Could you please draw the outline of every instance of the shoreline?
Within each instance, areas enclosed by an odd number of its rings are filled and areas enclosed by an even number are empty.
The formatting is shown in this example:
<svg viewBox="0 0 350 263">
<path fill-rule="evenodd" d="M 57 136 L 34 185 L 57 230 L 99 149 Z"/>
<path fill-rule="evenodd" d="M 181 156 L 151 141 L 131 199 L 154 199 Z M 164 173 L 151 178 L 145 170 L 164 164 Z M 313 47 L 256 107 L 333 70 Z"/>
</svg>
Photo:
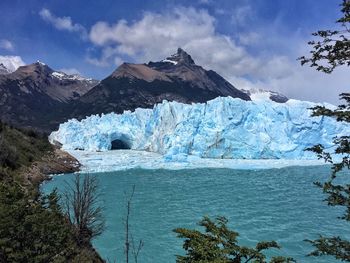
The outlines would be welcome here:
<svg viewBox="0 0 350 263">
<path fill-rule="evenodd" d="M 30 166 L 23 169 L 20 173 L 24 180 L 27 185 L 39 185 L 45 181 L 52 179 L 51 175 L 59 174 L 72 173 L 80 171 L 81 165 L 79 161 L 73 156 L 67 152 L 60 149 L 54 146 L 53 151 L 49 152 L 39 161 L 33 162 Z"/>
</svg>

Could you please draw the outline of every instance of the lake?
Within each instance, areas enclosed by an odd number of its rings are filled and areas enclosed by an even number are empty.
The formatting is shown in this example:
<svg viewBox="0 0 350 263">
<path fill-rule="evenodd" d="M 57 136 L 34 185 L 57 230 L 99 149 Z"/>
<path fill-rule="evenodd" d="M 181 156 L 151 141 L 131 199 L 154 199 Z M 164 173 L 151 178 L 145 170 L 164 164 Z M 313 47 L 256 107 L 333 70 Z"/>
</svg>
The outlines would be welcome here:
<svg viewBox="0 0 350 263">
<path fill-rule="evenodd" d="M 327 180 L 330 172 L 330 166 L 307 166 L 303 167 L 289 167 L 278 169 L 256 170 L 210 169 L 164 170 L 128 169 L 130 170 L 94 174 L 99 178 L 101 198 L 103 204 L 106 223 L 106 231 L 92 243 L 104 259 L 124 261 L 124 225 L 123 220 L 126 214 L 126 199 L 125 192 L 130 193 L 133 185 L 137 186 L 132 204 L 131 221 L 131 230 L 135 240 L 143 239 L 145 245 L 140 253 L 139 262 L 151 263 L 164 262 L 175 262 L 175 254 L 183 254 L 182 242 L 172 230 L 177 227 L 198 228 L 196 224 L 204 215 L 214 217 L 218 215 L 225 216 L 229 221 L 229 226 L 240 234 L 239 238 L 240 244 L 253 246 L 259 241 L 275 240 L 282 246 L 282 250 L 273 250 L 268 255 L 281 255 L 290 256 L 301 262 L 338 262 L 330 258 L 325 257 L 315 258 L 306 256 L 313 249 L 304 239 L 316 239 L 319 234 L 328 236 L 339 235 L 350 238 L 350 229 L 347 222 L 336 218 L 341 215 L 343 210 L 339 208 L 329 207 L 322 201 L 325 197 L 320 189 L 313 185 L 314 180 Z M 73 174 L 54 176 L 52 180 L 43 184 L 42 189 L 46 194 L 57 187 L 59 191 L 63 191 L 65 186 L 64 182 L 72 180 Z"/>
</svg>

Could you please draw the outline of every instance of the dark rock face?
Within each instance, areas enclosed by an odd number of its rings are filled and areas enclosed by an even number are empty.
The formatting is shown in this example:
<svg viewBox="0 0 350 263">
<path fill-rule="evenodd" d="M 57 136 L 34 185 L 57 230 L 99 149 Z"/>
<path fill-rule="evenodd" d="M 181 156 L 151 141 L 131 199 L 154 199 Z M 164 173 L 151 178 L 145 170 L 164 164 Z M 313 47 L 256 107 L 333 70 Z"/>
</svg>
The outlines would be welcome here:
<svg viewBox="0 0 350 263">
<path fill-rule="evenodd" d="M 227 81 L 215 72 L 210 70 L 208 71 L 197 65 L 190 56 L 186 52 L 179 48 L 176 54 L 160 62 L 150 62 L 147 64 L 132 64 L 124 63 L 108 77 L 88 92 L 78 100 L 73 112 L 74 117 L 82 118 L 88 115 L 100 113 L 115 112 L 120 113 L 126 110 L 133 110 L 138 107 L 149 108 L 165 100 L 183 102 L 181 103 L 204 102 L 220 96 L 230 96 L 240 98 L 244 100 L 251 100 L 248 95 L 234 87 Z"/>
<path fill-rule="evenodd" d="M 276 92 L 272 92 L 270 96 L 270 99 L 273 101 L 280 103 L 284 103 L 288 101 L 289 99 L 284 95 L 280 94 Z"/>
<path fill-rule="evenodd" d="M 98 83 L 96 81 L 79 79 L 62 73 L 56 72 L 41 62 L 36 63 L 18 68 L 15 72 L 4 75 L 0 75 L 0 118 L 4 121 L 20 127 L 24 127 L 31 128 L 43 131 L 49 131 L 53 125 L 57 125 L 58 120 L 57 116 L 61 114 L 65 116 L 65 107 L 74 100 L 78 98 L 89 90 L 93 86 Z"/>
<path fill-rule="evenodd" d="M 10 72 L 11 71 L 7 68 L 6 67 L 6 66 L 1 63 L 0 64 L 0 75 L 5 74 L 9 74 Z"/>
<path fill-rule="evenodd" d="M 4 76 L 5 80 L 19 83 L 19 87 L 25 87 L 27 92 L 34 91 L 34 90 L 47 95 L 52 99 L 61 102 L 67 102 L 76 99 L 85 93 L 99 82 L 95 80 L 82 78 L 75 75 L 68 75 L 64 73 L 55 71 L 46 65 L 40 62 L 36 62 L 36 63 L 20 67 L 14 72 L 8 75 Z M 0 80 L 0 86 L 1 84 L 1 78 Z"/>
</svg>

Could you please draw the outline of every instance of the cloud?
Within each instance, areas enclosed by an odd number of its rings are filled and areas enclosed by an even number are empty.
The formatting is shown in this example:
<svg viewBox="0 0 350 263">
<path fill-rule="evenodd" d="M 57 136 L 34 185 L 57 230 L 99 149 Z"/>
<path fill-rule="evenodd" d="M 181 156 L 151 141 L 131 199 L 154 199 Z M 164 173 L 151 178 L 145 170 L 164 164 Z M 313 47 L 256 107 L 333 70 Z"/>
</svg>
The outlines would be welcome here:
<svg viewBox="0 0 350 263">
<path fill-rule="evenodd" d="M 121 63 L 121 58 L 128 57 L 134 62 L 144 63 L 150 60 L 160 60 L 175 52 L 178 47 L 182 47 L 192 56 L 196 63 L 208 69 L 213 69 L 228 80 L 239 89 L 259 88 L 278 91 L 291 98 L 315 101 L 326 101 L 338 104 L 338 94 L 349 89 L 343 83 L 350 83 L 350 75 L 342 69 L 330 75 L 322 74 L 306 67 L 301 67 L 296 58 L 302 54 L 306 54 L 307 39 L 301 37 L 297 34 L 280 35 L 277 25 L 261 30 L 262 26 L 241 32 L 233 36 L 223 34 L 218 32 L 217 27 L 218 21 L 207 10 L 191 8 L 178 7 L 163 13 L 145 12 L 141 19 L 130 22 L 121 19 L 113 24 L 104 21 L 100 21 L 93 25 L 89 33 L 89 40 L 102 51 L 100 58 L 88 57 L 88 62 L 100 66 L 107 66 L 113 63 L 117 65 Z M 253 9 L 247 5 L 236 9 L 231 17 L 236 24 L 243 24 L 252 19 Z"/>
<path fill-rule="evenodd" d="M 45 21 L 53 25 L 56 29 L 66 31 L 79 33 L 82 38 L 85 39 L 87 38 L 87 33 L 86 29 L 82 25 L 77 23 L 73 23 L 71 17 L 58 17 L 51 13 L 51 11 L 45 8 L 43 8 L 39 13 L 40 17 Z"/>
<path fill-rule="evenodd" d="M 101 21 L 97 23 L 91 28 L 89 36 L 92 43 L 103 48 L 103 54 L 102 59 L 105 63 L 109 57 L 124 55 L 128 56 L 139 62 L 161 59 L 173 53 L 178 47 L 182 47 L 192 55 L 198 63 L 217 70 L 232 74 L 245 75 L 251 68 L 256 66 L 256 62 L 246 52 L 242 47 L 237 46 L 234 40 L 224 35 L 219 34 L 215 32 L 215 18 L 210 15 L 204 10 L 197 10 L 193 8 L 175 8 L 174 10 L 165 14 L 151 13 L 145 13 L 142 19 L 131 24 L 124 20 L 119 20 L 116 24 L 111 24 Z"/>
<path fill-rule="evenodd" d="M 212 4 L 212 0 L 198 0 L 198 3 L 203 5 L 207 5 Z"/>
<path fill-rule="evenodd" d="M 3 49 L 4 49 L 8 51 L 12 51 L 14 50 L 14 46 L 12 42 L 6 39 L 1 39 L 0 42 L 0 48 Z"/>
<path fill-rule="evenodd" d="M 85 60 L 89 63 L 95 66 L 100 67 L 107 67 L 111 65 L 106 61 L 105 61 L 102 59 L 95 58 L 87 56 Z"/>
<path fill-rule="evenodd" d="M 223 34 L 217 33 L 215 26 L 217 20 L 205 10 L 199 10 L 192 8 L 186 8 L 180 7 L 163 14 L 146 12 L 141 19 L 130 24 L 125 20 L 120 20 L 113 24 L 109 24 L 102 21 L 98 22 L 91 28 L 89 36 L 92 43 L 102 48 L 103 53 L 100 59 L 89 59 L 90 63 L 97 65 L 105 66 L 109 61 L 113 61 L 115 57 L 129 56 L 137 62 L 145 62 L 151 60 L 159 60 L 164 58 L 175 52 L 178 47 L 181 47 L 191 54 L 197 64 L 202 65 L 208 69 L 212 69 L 227 77 L 235 76 L 239 77 L 253 74 L 257 76 L 263 76 L 270 67 L 275 68 L 273 61 L 281 62 L 284 58 L 276 56 L 270 57 L 271 62 L 267 63 L 259 57 L 253 56 L 248 53 L 244 46 L 240 45 L 232 38 Z M 283 74 L 289 74 L 283 65 L 271 75 L 278 78 Z"/>
<path fill-rule="evenodd" d="M 234 9 L 231 17 L 232 21 L 235 25 L 239 25 L 244 26 L 246 25 L 247 21 L 251 20 L 254 14 L 252 7 L 249 5 L 242 5 L 244 6 L 239 6 Z"/>
<path fill-rule="evenodd" d="M 262 36 L 256 32 L 244 32 L 246 33 L 241 33 L 238 35 L 239 41 L 239 43 L 246 46 L 250 46 L 255 44 L 259 42 L 262 38 Z"/>
<path fill-rule="evenodd" d="M 289 59 L 288 64 L 284 66 L 289 74 L 285 74 L 281 68 L 282 77 L 272 77 L 272 75 L 277 75 L 276 72 L 272 72 L 272 69 L 267 70 L 265 78 L 254 77 L 254 79 L 234 76 L 228 77 L 227 79 L 238 88 L 243 89 L 260 89 L 276 91 L 281 93 L 292 99 L 306 100 L 316 102 L 328 102 L 337 105 L 340 103 L 338 94 L 349 90 L 348 82 L 350 82 L 350 78 L 348 72 L 348 68 L 344 67 L 336 70 L 331 74 L 324 74 L 308 67 L 301 67 L 298 61 L 293 61 Z M 275 69 L 277 69 L 282 64 L 276 63 Z"/>
<path fill-rule="evenodd" d="M 0 64 L 2 64 L 8 69 L 12 72 L 16 70 L 17 70 L 18 67 L 25 65 L 25 64 L 21 57 L 19 56 L 1 56 L 0 54 Z"/>
<path fill-rule="evenodd" d="M 100 58 L 94 58 L 90 56 L 87 57 L 86 60 L 89 63 L 96 66 L 101 67 L 106 67 L 110 66 L 110 58 L 113 57 L 115 57 L 113 59 L 115 63 L 113 64 L 117 65 L 122 64 L 116 61 L 120 60 L 122 59 L 118 56 L 116 55 L 119 53 L 119 49 L 114 47 L 108 47 L 110 46 L 106 47 L 102 50 L 102 54 Z"/>
</svg>

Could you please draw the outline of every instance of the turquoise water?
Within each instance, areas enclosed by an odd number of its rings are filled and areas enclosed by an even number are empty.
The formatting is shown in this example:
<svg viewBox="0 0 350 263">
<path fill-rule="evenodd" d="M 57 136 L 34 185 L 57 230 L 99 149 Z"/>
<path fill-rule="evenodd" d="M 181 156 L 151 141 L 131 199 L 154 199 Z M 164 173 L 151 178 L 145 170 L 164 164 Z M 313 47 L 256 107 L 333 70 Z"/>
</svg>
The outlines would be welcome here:
<svg viewBox="0 0 350 263">
<path fill-rule="evenodd" d="M 268 240 L 276 240 L 283 248 L 278 251 L 274 250 L 270 255 L 285 255 L 292 256 L 300 262 L 338 262 L 326 257 L 316 258 L 304 256 L 312 251 L 312 247 L 302 240 L 317 238 L 319 234 L 328 235 L 340 235 L 350 238 L 350 230 L 347 223 L 336 218 L 342 214 L 342 209 L 329 207 L 322 201 L 325 197 L 319 189 L 312 184 L 317 180 L 325 180 L 329 175 L 330 168 L 326 166 L 315 167 L 292 167 L 288 168 L 252 171 L 246 170 L 211 169 L 181 170 L 176 171 L 166 170 L 131 170 L 96 174 L 100 180 L 101 194 L 107 227 L 103 235 L 96 239 L 93 244 L 101 255 L 106 259 L 123 262 L 123 245 L 124 231 L 123 218 L 125 218 L 126 206 L 125 192 L 130 192 L 132 185 L 137 185 L 132 206 L 131 222 L 132 232 L 135 240 L 143 239 L 145 245 L 140 254 L 139 263 L 175 262 L 175 254 L 183 254 L 182 241 L 171 231 L 177 227 L 194 228 L 203 215 L 215 216 L 222 215 L 228 218 L 230 227 L 240 233 L 239 239 L 242 245 L 255 245 L 257 241 Z M 61 192 L 64 188 L 64 182 L 72 179 L 73 175 L 54 176 L 53 180 L 43 185 L 43 192 L 50 192 L 56 186 Z"/>
</svg>

